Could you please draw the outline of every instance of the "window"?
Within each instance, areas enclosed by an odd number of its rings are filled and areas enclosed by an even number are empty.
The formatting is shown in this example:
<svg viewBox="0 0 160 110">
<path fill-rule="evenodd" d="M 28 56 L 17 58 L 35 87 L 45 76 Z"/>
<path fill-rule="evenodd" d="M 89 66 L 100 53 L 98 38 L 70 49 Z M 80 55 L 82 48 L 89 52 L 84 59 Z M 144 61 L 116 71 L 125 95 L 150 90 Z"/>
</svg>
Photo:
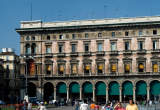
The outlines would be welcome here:
<svg viewBox="0 0 160 110">
<path fill-rule="evenodd" d="M 32 40 L 35 40 L 35 36 L 32 36 Z"/>
<path fill-rule="evenodd" d="M 124 67 L 125 73 L 130 73 L 130 64 L 129 63 L 125 63 Z"/>
<path fill-rule="evenodd" d="M 89 44 L 87 42 L 84 46 L 85 50 L 85 52 L 89 52 Z"/>
<path fill-rule="evenodd" d="M 138 44 L 138 50 L 143 50 L 143 41 L 139 41 Z"/>
<path fill-rule="evenodd" d="M 128 50 L 130 50 L 129 43 L 127 40 L 125 43 L 125 48 L 126 52 Z"/>
<path fill-rule="evenodd" d="M 36 54 L 36 44 L 34 42 L 31 47 L 31 52 L 32 54 Z"/>
<path fill-rule="evenodd" d="M 59 39 L 63 39 L 63 35 L 59 35 Z"/>
<path fill-rule="evenodd" d="M 30 40 L 30 37 L 28 36 L 26 36 L 26 40 Z"/>
<path fill-rule="evenodd" d="M 51 74 L 52 68 L 51 70 L 52 66 L 50 65 L 46 65 L 46 74 L 49 75 Z"/>
<path fill-rule="evenodd" d="M 88 38 L 89 37 L 88 33 L 85 33 L 85 38 Z"/>
<path fill-rule="evenodd" d="M 144 72 L 144 64 L 143 63 L 139 63 L 138 66 L 138 72 Z"/>
<path fill-rule="evenodd" d="M 129 36 L 129 32 L 127 30 L 125 33 L 125 36 Z"/>
<path fill-rule="evenodd" d="M 50 36 L 48 34 L 47 39 L 48 40 L 50 40 Z"/>
<path fill-rule="evenodd" d="M 158 42 L 155 40 L 153 40 L 152 44 L 153 42 L 153 50 L 156 50 L 158 46 L 157 45 Z"/>
<path fill-rule="evenodd" d="M 72 44 L 71 47 L 72 45 L 72 52 L 76 52 L 76 44 Z"/>
<path fill-rule="evenodd" d="M 84 74 L 89 75 L 91 67 L 90 68 L 90 64 L 85 64 L 84 69 Z"/>
<path fill-rule="evenodd" d="M 47 45 L 46 48 L 46 53 L 51 53 L 51 46 Z"/>
<path fill-rule="evenodd" d="M 113 63 L 112 65 L 111 63 L 111 72 L 114 73 L 117 71 L 117 65 Z"/>
<path fill-rule="evenodd" d="M 152 66 L 153 72 L 158 72 L 158 65 L 155 61 Z"/>
<path fill-rule="evenodd" d="M 97 72 L 98 74 L 102 74 L 103 73 L 103 69 L 104 67 L 102 63 L 98 63 L 97 66 Z"/>
<path fill-rule="evenodd" d="M 6 56 L 6 60 L 8 61 L 9 60 L 9 56 Z"/>
<path fill-rule="evenodd" d="M 58 67 L 58 73 L 59 75 L 63 75 L 64 73 L 64 65 L 63 64 L 59 64 Z"/>
<path fill-rule="evenodd" d="M 142 36 L 143 35 L 143 31 L 141 30 L 139 30 L 139 36 Z"/>
<path fill-rule="evenodd" d="M 60 45 L 58 46 L 59 52 L 60 53 L 64 52 L 63 51 L 63 45 Z"/>
<path fill-rule="evenodd" d="M 77 74 L 77 64 L 72 64 L 71 67 L 72 74 Z"/>
<path fill-rule="evenodd" d="M 102 33 L 98 33 L 98 37 L 101 38 L 102 37 Z"/>
<path fill-rule="evenodd" d="M 26 54 L 30 54 L 31 53 L 31 49 L 29 44 L 26 44 Z"/>
<path fill-rule="evenodd" d="M 102 51 L 102 43 L 98 43 L 98 51 Z"/>
<path fill-rule="evenodd" d="M 153 30 L 153 35 L 157 35 L 157 30 Z"/>
<path fill-rule="evenodd" d="M 115 37 L 115 32 L 112 32 L 112 37 Z"/>
<path fill-rule="evenodd" d="M 116 51 L 116 42 L 111 42 L 111 51 Z"/>
<path fill-rule="evenodd" d="M 76 37 L 76 35 L 74 34 L 72 34 L 72 39 L 75 39 Z"/>
</svg>

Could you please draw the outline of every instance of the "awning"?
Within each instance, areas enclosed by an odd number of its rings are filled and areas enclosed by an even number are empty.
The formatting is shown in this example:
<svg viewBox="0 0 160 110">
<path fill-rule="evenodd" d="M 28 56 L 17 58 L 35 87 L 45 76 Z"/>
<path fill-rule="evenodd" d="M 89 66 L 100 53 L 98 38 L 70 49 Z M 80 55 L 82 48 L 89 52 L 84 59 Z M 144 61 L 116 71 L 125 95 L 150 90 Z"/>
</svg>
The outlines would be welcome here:
<svg viewBox="0 0 160 110">
<path fill-rule="evenodd" d="M 96 84 L 96 95 L 106 95 L 106 87 L 105 83 L 101 82 L 100 82 Z"/>
<path fill-rule="evenodd" d="M 150 91 L 151 89 L 151 94 L 156 96 L 160 95 L 160 82 L 159 81 L 155 81 L 153 82 L 152 82 L 150 86 L 151 86 Z"/>
<path fill-rule="evenodd" d="M 133 86 L 131 82 L 125 82 L 123 85 L 122 94 L 125 95 L 133 95 Z"/>
<path fill-rule="evenodd" d="M 92 93 L 93 91 L 92 84 L 88 82 L 89 83 L 85 83 L 83 87 L 83 93 Z"/>
<path fill-rule="evenodd" d="M 58 89 L 58 93 L 67 93 L 66 84 L 62 83 L 63 84 L 59 84 Z"/>
<path fill-rule="evenodd" d="M 147 84 L 144 82 L 139 82 L 138 84 L 137 82 L 136 89 L 136 95 L 147 95 Z"/>
<path fill-rule="evenodd" d="M 110 82 L 109 89 L 109 95 L 119 95 L 119 84 L 116 82 L 112 82 L 111 84 Z"/>
<path fill-rule="evenodd" d="M 70 92 L 73 93 L 79 93 L 80 92 L 80 88 L 79 84 L 75 83 L 74 83 L 70 85 Z"/>
</svg>

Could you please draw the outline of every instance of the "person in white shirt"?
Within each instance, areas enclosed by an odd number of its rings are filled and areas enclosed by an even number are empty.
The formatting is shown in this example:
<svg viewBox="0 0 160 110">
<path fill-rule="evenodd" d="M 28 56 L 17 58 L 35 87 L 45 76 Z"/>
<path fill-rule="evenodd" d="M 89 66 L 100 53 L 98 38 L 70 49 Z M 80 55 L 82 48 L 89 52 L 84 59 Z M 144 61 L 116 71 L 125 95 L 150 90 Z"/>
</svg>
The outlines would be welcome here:
<svg viewBox="0 0 160 110">
<path fill-rule="evenodd" d="M 83 101 L 85 102 L 80 105 L 80 110 L 89 110 L 89 107 L 85 100 Z"/>
</svg>

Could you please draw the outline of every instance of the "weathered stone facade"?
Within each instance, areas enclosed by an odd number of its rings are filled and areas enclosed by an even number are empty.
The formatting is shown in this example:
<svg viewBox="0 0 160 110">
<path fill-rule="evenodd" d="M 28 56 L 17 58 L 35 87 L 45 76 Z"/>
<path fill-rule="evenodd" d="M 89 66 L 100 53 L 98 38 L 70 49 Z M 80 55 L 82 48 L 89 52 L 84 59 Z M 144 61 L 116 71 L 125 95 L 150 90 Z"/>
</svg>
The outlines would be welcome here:
<svg viewBox="0 0 160 110">
<path fill-rule="evenodd" d="M 28 80 L 28 94 L 31 96 L 43 97 L 44 100 L 55 99 L 59 100 L 63 97 L 65 100 L 74 99 L 85 99 L 87 94 L 89 95 L 87 100 L 91 100 L 99 102 L 114 100 L 126 101 L 131 96 L 134 100 L 148 100 L 157 98 L 160 94 L 153 91 L 158 91 L 160 87 L 160 73 L 160 54 L 159 40 L 160 36 L 160 17 L 155 17 L 124 18 L 116 19 L 92 20 L 80 21 L 62 22 L 44 23 L 40 21 L 21 22 L 21 27 L 15 30 L 21 35 L 21 56 L 27 56 L 26 58 L 21 60 L 21 75 L 27 76 Z M 85 87 L 90 87 L 91 84 L 91 91 L 85 90 Z M 141 93 L 139 88 L 144 88 L 144 91 Z M 29 90 L 34 90 L 36 93 L 30 93 Z M 132 92 L 129 94 L 129 88 Z M 115 90 L 119 92 L 111 92 Z M 78 88 L 78 93 L 75 89 Z M 72 84 L 77 87 L 74 88 Z"/>
</svg>

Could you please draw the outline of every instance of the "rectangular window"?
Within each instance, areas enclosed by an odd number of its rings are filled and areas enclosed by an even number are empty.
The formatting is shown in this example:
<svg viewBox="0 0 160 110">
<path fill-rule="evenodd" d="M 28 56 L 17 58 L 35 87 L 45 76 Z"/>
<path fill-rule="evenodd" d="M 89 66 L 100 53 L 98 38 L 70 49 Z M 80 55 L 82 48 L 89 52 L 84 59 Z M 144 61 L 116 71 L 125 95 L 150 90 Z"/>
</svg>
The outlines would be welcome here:
<svg viewBox="0 0 160 110">
<path fill-rule="evenodd" d="M 129 32 L 127 30 L 125 33 L 125 36 L 129 36 Z"/>
<path fill-rule="evenodd" d="M 58 49 L 59 47 L 59 53 L 62 53 L 63 51 L 63 45 L 59 45 Z"/>
<path fill-rule="evenodd" d="M 129 46 L 129 42 L 127 42 L 129 41 L 125 42 L 125 49 L 126 51 L 130 49 Z"/>
<path fill-rule="evenodd" d="M 157 41 L 155 39 L 153 42 L 153 50 L 156 50 L 157 48 Z"/>
<path fill-rule="evenodd" d="M 46 74 L 50 75 L 51 73 L 51 69 L 52 71 L 51 66 L 52 65 L 46 65 Z"/>
<path fill-rule="evenodd" d="M 103 72 L 103 64 L 102 63 L 98 63 L 100 64 L 96 64 L 98 65 L 97 70 L 98 70 L 98 74 L 102 74 Z"/>
<path fill-rule="evenodd" d="M 85 49 L 85 52 L 89 52 L 89 44 L 85 44 L 85 48 L 84 46 Z"/>
<path fill-rule="evenodd" d="M 101 38 L 102 37 L 102 33 L 98 33 L 98 37 Z"/>
<path fill-rule="evenodd" d="M 76 37 L 76 35 L 74 34 L 72 34 L 72 39 L 75 39 Z"/>
<path fill-rule="evenodd" d="M 58 73 L 59 75 L 63 75 L 64 73 L 64 66 L 65 65 L 62 64 L 58 65 Z"/>
<path fill-rule="evenodd" d="M 115 32 L 112 32 L 112 37 L 115 37 Z"/>
<path fill-rule="evenodd" d="M 91 69 L 90 64 L 85 64 L 84 70 L 84 74 L 89 75 L 90 71 L 90 67 Z"/>
<path fill-rule="evenodd" d="M 72 52 L 76 52 L 76 44 L 72 44 Z"/>
<path fill-rule="evenodd" d="M 59 35 L 59 39 L 63 39 L 63 35 Z"/>
<path fill-rule="evenodd" d="M 153 30 L 153 35 L 157 35 L 157 30 Z"/>
<path fill-rule="evenodd" d="M 144 72 L 144 64 L 143 63 L 139 63 L 138 66 L 138 72 Z"/>
<path fill-rule="evenodd" d="M 129 73 L 130 71 L 130 64 L 127 63 L 123 66 L 125 66 L 124 69 L 125 69 L 125 73 Z"/>
<path fill-rule="evenodd" d="M 116 64 L 111 64 L 111 72 L 116 72 L 117 71 L 117 67 Z"/>
<path fill-rule="evenodd" d="M 116 51 L 116 42 L 112 42 L 111 45 L 111 51 Z"/>
<path fill-rule="evenodd" d="M 46 46 L 46 53 L 51 53 L 51 46 Z"/>
<path fill-rule="evenodd" d="M 72 66 L 72 74 L 76 74 L 77 72 L 77 64 L 72 64 L 71 68 Z"/>
<path fill-rule="evenodd" d="M 102 43 L 98 43 L 98 51 L 102 51 Z"/>
<path fill-rule="evenodd" d="M 153 68 L 153 72 L 158 72 L 158 64 L 157 63 L 153 63 L 152 68 Z"/>
<path fill-rule="evenodd" d="M 141 30 L 139 30 L 139 36 L 142 36 L 143 35 L 143 31 Z"/>
<path fill-rule="evenodd" d="M 138 50 L 143 50 L 143 41 L 139 41 L 138 44 Z"/>
<path fill-rule="evenodd" d="M 88 36 L 88 33 L 85 33 L 85 38 L 88 38 L 89 34 Z"/>
</svg>

